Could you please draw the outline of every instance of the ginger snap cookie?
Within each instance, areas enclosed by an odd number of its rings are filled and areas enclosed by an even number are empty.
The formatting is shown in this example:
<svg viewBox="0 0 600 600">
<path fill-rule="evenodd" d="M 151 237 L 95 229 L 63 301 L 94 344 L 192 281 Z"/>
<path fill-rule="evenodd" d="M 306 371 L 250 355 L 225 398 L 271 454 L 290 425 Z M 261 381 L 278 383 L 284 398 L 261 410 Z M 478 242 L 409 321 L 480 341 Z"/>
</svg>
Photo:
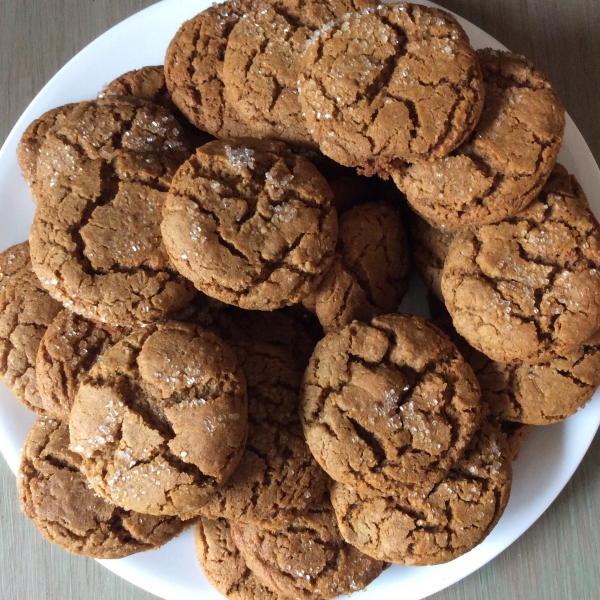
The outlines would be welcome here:
<svg viewBox="0 0 600 600">
<path fill-rule="evenodd" d="M 176 173 L 164 206 L 161 229 L 165 245 L 173 264 L 201 291 L 212 297 L 245 309 L 271 310 L 298 302 L 317 286 L 332 262 L 337 233 L 337 216 L 331 204 L 332 193 L 325 180 L 309 161 L 288 151 L 282 142 L 239 139 L 235 140 L 218 140 L 202 146 Z"/>
<path fill-rule="evenodd" d="M 386 563 L 369 557 L 345 542 L 340 534 L 332 508 L 328 500 L 319 506 L 311 508 L 291 522 L 276 529 L 269 529 L 257 526 L 230 522 L 232 539 L 256 579 L 268 588 L 284 597 L 306 599 L 331 598 L 363 589 L 387 567 Z"/>
<path fill-rule="evenodd" d="M 408 272 L 408 248 L 405 229 L 397 211 L 385 202 L 363 204 L 348 210 L 339 218 L 339 232 L 334 263 L 315 292 L 309 296 L 304 305 L 312 307 L 325 331 L 346 325 L 354 320 L 369 321 L 376 315 L 395 312 L 407 288 L 406 279 Z"/>
<path fill-rule="evenodd" d="M 463 142 L 478 121 L 482 109 L 484 93 L 480 66 L 466 35 L 454 17 L 445 11 L 403 3 L 386 5 L 345 16 L 315 33 L 302 59 L 299 86 L 300 101 L 313 137 L 323 153 L 344 165 L 358 167 L 368 174 L 377 173 L 387 176 L 393 160 L 431 160 L 444 156 Z"/>
<path fill-rule="evenodd" d="M 479 424 L 479 386 L 473 373 L 456 348 L 440 330 L 418 317 L 397 314 L 377 317 L 369 324 L 357 322 L 329 334 L 318 343 L 304 376 L 300 411 L 307 442 L 316 459 L 332 478 L 365 493 L 388 493 L 401 484 L 425 486 L 440 481 L 460 457 Z"/>
<path fill-rule="evenodd" d="M 121 328 L 102 326 L 68 310 L 62 310 L 48 327 L 40 342 L 35 363 L 37 385 L 45 415 L 67 421 L 78 389 L 81 377 L 86 374 L 102 355 L 126 334 Z"/>
<path fill-rule="evenodd" d="M 158 548 L 183 531 L 188 526 L 177 517 L 160 517 L 128 511 L 108 502 L 96 494 L 81 470 L 81 456 L 69 450 L 69 430 L 66 422 L 41 416 L 34 424 L 25 442 L 19 471 L 18 482 L 21 509 L 47 540 L 71 552 L 95 558 L 119 558 L 143 551 Z"/>
<path fill-rule="evenodd" d="M 517 213 L 534 199 L 551 173 L 561 146 L 565 124 L 565 112 L 560 100 L 546 77 L 528 59 L 508 53 L 487 49 L 477 51 L 483 74 L 485 89 L 485 103 L 482 115 L 468 140 L 448 156 L 432 162 L 416 162 L 392 171 L 392 176 L 415 210 L 434 226 L 450 232 L 470 224 L 480 225 L 499 221 Z"/>
<path fill-rule="evenodd" d="M 187 304 L 196 295 L 193 286 L 176 271 L 168 259 L 160 233 L 161 208 L 173 173 L 189 154 L 178 123 L 161 107 L 133 97 L 111 97 L 81 104 L 49 131 L 42 147 L 37 173 L 43 197 L 38 204 L 30 234 L 31 253 L 34 270 L 49 293 L 67 307 L 87 318 L 119 326 L 132 326 L 139 322 L 150 323 Z"/>
<path fill-rule="evenodd" d="M 252 10 L 255 3 L 251 0 L 228 0 L 222 3 L 215 4 L 183 24 L 170 43 L 166 53 L 164 68 L 167 87 L 175 104 L 192 124 L 218 138 L 253 136 L 253 128 L 245 123 L 235 109 L 224 96 L 223 71 L 223 63 L 229 35 L 242 16 Z"/>
<path fill-rule="evenodd" d="M 0 378 L 15 394 L 18 400 L 29 409 L 40 414 L 45 414 L 44 404 L 37 389 L 36 364 L 36 357 L 40 343 L 47 328 L 53 321 L 62 308 L 61 304 L 49 296 L 40 283 L 32 268 L 29 251 L 29 243 L 25 242 L 11 247 L 0 254 Z"/>
<path fill-rule="evenodd" d="M 483 541 L 499 520 L 508 502 L 512 480 L 512 471 L 507 449 L 498 425 L 485 421 L 460 460 L 442 481 L 430 488 L 415 490 L 400 486 L 392 494 L 381 496 L 370 496 L 336 482 L 331 489 L 331 498 L 341 533 L 348 542 L 369 556 L 402 565 L 422 566 L 446 563 L 467 552 Z"/>
<path fill-rule="evenodd" d="M 575 179 L 566 175 L 563 167 L 557 167 L 555 176 L 528 207 L 516 215 L 499 223 L 465 229 L 458 232 L 451 243 L 443 270 L 442 291 L 455 328 L 471 345 L 496 361 L 508 363 L 526 362 L 532 364 L 544 363 L 558 356 L 565 356 L 592 335 L 600 323 L 600 234 L 597 221 L 589 210 L 585 196 Z"/>
<path fill-rule="evenodd" d="M 309 506 L 322 500 L 329 484 L 329 479 L 312 456 L 303 436 L 298 412 L 300 383 L 303 374 L 294 364 L 293 358 L 283 349 L 267 344 L 251 341 L 235 341 L 231 345 L 238 358 L 246 379 L 248 392 L 248 436 L 244 453 L 236 469 L 226 483 L 200 510 L 201 514 L 213 519 L 221 517 L 244 523 L 270 523 L 281 516 L 301 512 Z"/>
<path fill-rule="evenodd" d="M 62 121 L 78 104 L 72 103 L 49 110 L 29 125 L 23 134 L 17 147 L 17 158 L 22 171 L 23 176 L 27 183 L 33 196 L 34 201 L 37 202 L 39 198 L 39 192 L 37 188 L 37 164 L 42 144 L 48 131 L 58 122 Z"/>
<path fill-rule="evenodd" d="M 131 510 L 158 515 L 175 515 L 193 512 L 200 508 L 234 471 L 243 452 L 247 429 L 247 402 L 245 380 L 232 350 L 214 334 L 191 324 L 170 322 L 162 325 L 140 328 L 108 350 L 90 372 L 90 377 L 80 385 L 70 416 L 71 448 L 83 456 L 82 468 L 97 491 L 109 500 Z"/>
<path fill-rule="evenodd" d="M 261 584 L 247 565 L 231 537 L 229 522 L 225 519 L 212 520 L 202 516 L 197 521 L 194 532 L 196 554 L 201 567 L 210 584 L 221 594 L 232 600 L 282 600 L 282 597 Z"/>
</svg>

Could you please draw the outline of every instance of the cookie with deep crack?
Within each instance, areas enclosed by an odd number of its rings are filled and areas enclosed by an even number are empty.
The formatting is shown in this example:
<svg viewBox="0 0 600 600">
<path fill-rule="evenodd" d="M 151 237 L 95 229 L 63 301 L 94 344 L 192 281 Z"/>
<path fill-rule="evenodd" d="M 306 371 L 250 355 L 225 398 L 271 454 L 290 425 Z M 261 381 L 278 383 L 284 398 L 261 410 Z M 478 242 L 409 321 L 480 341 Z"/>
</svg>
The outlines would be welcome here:
<svg viewBox="0 0 600 600">
<path fill-rule="evenodd" d="M 441 482 L 426 489 L 416 490 L 400 486 L 390 494 L 378 496 L 367 495 L 339 483 L 332 485 L 331 497 L 340 530 L 346 541 L 372 557 L 402 565 L 422 566 L 446 563 L 469 551 L 484 540 L 499 520 L 508 502 L 512 480 L 512 471 L 507 448 L 499 427 L 485 420 L 458 463 Z"/>
<path fill-rule="evenodd" d="M 150 323 L 187 304 L 195 294 L 193 286 L 174 269 L 167 256 L 160 233 L 161 209 L 172 175 L 189 154 L 180 126 L 165 109 L 143 100 L 131 97 L 109 97 L 80 104 L 63 120 L 52 128 L 46 136 L 38 162 L 37 175 L 43 196 L 38 204 L 30 234 L 31 254 L 34 270 L 49 293 L 67 307 L 87 318 L 119 326 L 132 326 L 140 322 Z"/>
<path fill-rule="evenodd" d="M 45 407 L 37 388 L 36 365 L 36 357 L 40 343 L 46 331 L 62 308 L 61 304 L 49 296 L 33 271 L 31 264 L 28 241 L 9 248 L 0 254 L 0 378 L 15 394 L 18 400 L 29 409 L 40 414 L 45 414 Z"/>
<path fill-rule="evenodd" d="M 355 207 L 344 213 L 339 220 L 339 232 L 334 263 L 315 292 L 302 302 L 314 311 L 325 331 L 349 324 L 354 320 L 369 321 L 376 315 L 395 312 L 407 288 L 406 279 L 408 272 L 408 249 L 405 230 L 398 212 L 386 202 L 372 202 Z"/>
<path fill-rule="evenodd" d="M 325 180 L 309 161 L 288 151 L 283 143 L 264 140 L 239 139 L 235 140 L 218 140 L 202 146 L 176 173 L 164 206 L 161 229 L 165 245 L 173 263 L 184 276 L 190 279 L 199 290 L 226 303 L 246 309 L 271 310 L 299 302 L 317 286 L 332 262 L 337 233 L 337 216 L 331 204 L 332 193 Z"/>
<path fill-rule="evenodd" d="M 204 573 L 209 582 L 221 594 L 232 600 L 281 600 L 281 596 L 273 592 L 258 581 L 253 573 L 248 567 L 231 537 L 229 522 L 225 519 L 212 520 L 202 516 L 197 522 L 194 532 L 196 555 Z"/>
<path fill-rule="evenodd" d="M 89 378 L 81 384 L 70 415 L 71 449 L 83 455 L 82 468 L 98 493 L 125 508 L 158 515 L 174 515 L 191 513 L 199 509 L 233 472 L 242 455 L 247 431 L 247 401 L 245 379 L 233 352 L 217 335 L 190 324 L 171 322 L 162 325 L 140 328 L 111 348 L 91 370 Z"/>
<path fill-rule="evenodd" d="M 158 548 L 183 531 L 188 525 L 176 517 L 161 517 L 125 510 L 105 500 L 96 494 L 81 470 L 81 456 L 69 450 L 69 430 L 66 422 L 42 416 L 33 426 L 25 442 L 18 477 L 19 495 L 21 509 L 46 539 L 73 553 L 95 558 L 119 558 L 139 552 Z"/>
<path fill-rule="evenodd" d="M 516 215 L 496 224 L 465 228 L 456 234 L 450 246 L 442 277 L 442 293 L 456 329 L 471 345 L 492 359 L 501 362 L 538 364 L 569 353 L 590 337 L 600 324 L 600 232 L 596 219 L 590 211 L 584 194 L 574 177 L 566 175 L 564 168 L 560 166 L 539 195 L 528 207 Z"/>
<path fill-rule="evenodd" d="M 391 4 L 345 16 L 315 33 L 302 59 L 299 87 L 300 101 L 313 136 L 323 153 L 344 165 L 358 167 L 369 174 L 379 173 L 387 177 L 393 160 L 431 160 L 444 156 L 463 142 L 478 121 L 482 109 L 484 91 L 479 63 L 465 33 L 454 17 L 445 11 L 409 4 Z"/>
<path fill-rule="evenodd" d="M 478 427 L 480 390 L 475 376 L 456 348 L 440 330 L 418 317 L 395 314 L 375 318 L 369 325 L 357 322 L 329 334 L 318 343 L 304 376 L 300 413 L 308 445 L 319 463 L 332 478 L 365 493 L 391 493 L 400 484 L 424 486 L 440 481 L 455 464 Z"/>
<path fill-rule="evenodd" d="M 122 338 L 127 333 L 121 328 L 102 326 L 66 309 L 60 312 L 49 326 L 40 342 L 36 357 L 35 366 L 38 391 L 45 414 L 55 418 L 68 421 L 69 416 L 81 379 L 105 352 Z"/>
<path fill-rule="evenodd" d="M 339 531 L 334 513 L 328 500 L 321 505 L 311 508 L 291 522 L 273 529 L 230 522 L 231 536 L 240 553 L 258 581 L 270 589 L 285 597 L 305 599 L 331 598 L 363 589 L 387 567 L 387 563 L 368 557 L 344 541 Z"/>
<path fill-rule="evenodd" d="M 392 176 L 415 210 L 434 226 L 450 232 L 470 224 L 480 225 L 499 221 L 517 213 L 528 205 L 537 195 L 552 171 L 561 146 L 565 124 L 565 111 L 549 80 L 528 59 L 508 53 L 487 49 L 478 51 L 486 91 L 483 113 L 468 140 L 448 156 L 432 162 L 419 162 L 402 166 L 392 172 Z"/>
</svg>

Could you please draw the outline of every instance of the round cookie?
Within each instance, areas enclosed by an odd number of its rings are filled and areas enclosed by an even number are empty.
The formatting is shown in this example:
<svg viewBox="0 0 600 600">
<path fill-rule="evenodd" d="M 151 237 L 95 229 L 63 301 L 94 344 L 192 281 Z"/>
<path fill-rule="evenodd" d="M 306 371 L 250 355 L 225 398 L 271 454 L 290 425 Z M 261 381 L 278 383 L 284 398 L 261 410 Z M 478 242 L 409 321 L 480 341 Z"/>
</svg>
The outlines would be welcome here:
<svg viewBox="0 0 600 600">
<path fill-rule="evenodd" d="M 370 558 L 348 544 L 341 537 L 331 505 L 327 502 L 323 505 L 309 509 L 293 521 L 275 530 L 230 522 L 232 538 L 249 568 L 254 574 L 257 580 L 270 589 L 286 597 L 300 599 L 334 598 L 339 595 L 352 593 L 364 588 L 386 568 L 386 563 Z"/>
<path fill-rule="evenodd" d="M 42 407 L 46 415 L 68 421 L 70 413 L 79 385 L 81 377 L 87 374 L 91 368 L 107 349 L 111 347 L 123 337 L 124 333 L 120 328 L 101 326 L 68 310 L 62 310 L 49 326 L 40 342 L 35 363 L 37 385 Z"/>
<path fill-rule="evenodd" d="M 9 248 L 0 254 L 0 378 L 15 394 L 18 400 L 29 409 L 43 415 L 46 409 L 37 388 L 36 367 L 36 357 L 40 343 L 47 328 L 53 321 L 62 308 L 60 304 L 48 295 L 41 285 L 32 268 L 29 251 L 29 243 L 25 242 Z"/>
<path fill-rule="evenodd" d="M 317 286 L 332 262 L 337 233 L 337 216 L 331 204 L 332 194 L 325 180 L 308 160 L 287 151 L 284 143 L 247 139 L 214 141 L 201 147 L 176 173 L 164 206 L 161 230 L 166 248 L 177 269 L 207 295 L 245 309 L 271 310 L 298 302 Z"/>
<path fill-rule="evenodd" d="M 524 362 L 538 364 L 567 354 L 592 335 L 600 323 L 600 233 L 597 222 L 588 207 L 585 195 L 573 177 L 564 176 L 564 168 L 559 167 L 549 183 L 527 208 L 511 218 L 496 224 L 465 228 L 456 234 L 450 246 L 442 276 L 442 292 L 455 328 L 471 345 L 496 361 L 510 363 Z"/>
<path fill-rule="evenodd" d="M 161 209 L 172 174 L 189 154 L 179 125 L 162 107 L 131 97 L 111 97 L 79 104 L 64 120 L 49 131 L 41 150 L 37 173 L 43 197 L 38 205 L 30 234 L 31 254 L 34 270 L 49 293 L 67 307 L 87 318 L 120 326 L 132 326 L 140 322 L 150 323 L 187 304 L 195 294 L 193 286 L 175 271 L 168 259 L 160 234 Z"/>
<path fill-rule="evenodd" d="M 23 176 L 28 185 L 33 196 L 34 202 L 37 202 L 39 198 L 39 192 L 37 188 L 37 164 L 43 142 L 48 131 L 57 123 L 63 120 L 78 104 L 72 103 L 55 108 L 48 111 L 30 124 L 24 132 L 17 147 L 17 158 L 22 171 Z"/>
<path fill-rule="evenodd" d="M 355 320 L 368 321 L 376 315 L 395 312 L 407 288 L 406 279 L 408 272 L 408 250 L 405 230 L 398 212 L 384 201 L 354 207 L 343 214 L 339 220 L 339 234 L 334 263 L 315 292 L 304 301 L 304 305 L 313 309 L 325 331 L 346 325 Z"/>
<path fill-rule="evenodd" d="M 512 471 L 507 449 L 498 426 L 484 420 L 482 427 L 477 433 L 461 459 L 441 482 L 427 489 L 414 490 L 400 486 L 391 495 L 377 496 L 366 495 L 337 482 L 331 488 L 331 498 L 341 533 L 347 541 L 369 556 L 402 565 L 422 566 L 446 563 L 467 552 L 483 541 L 499 520 L 508 502 L 512 480 Z"/>
<path fill-rule="evenodd" d="M 69 450 L 69 429 L 65 422 L 42 417 L 33 426 L 24 445 L 18 479 L 20 508 L 47 540 L 71 552 L 95 558 L 119 558 L 161 546 L 184 530 L 188 526 L 177 517 L 159 517 L 125 510 L 99 497 L 93 490 L 81 470 L 81 459 L 79 455 Z"/>
<path fill-rule="evenodd" d="M 70 415 L 71 449 L 83 456 L 82 468 L 99 494 L 127 509 L 157 515 L 175 515 L 191 513 L 201 507 L 233 472 L 242 455 L 247 431 L 247 409 L 246 386 L 242 372 L 231 349 L 214 334 L 191 324 L 170 322 L 162 325 L 140 328 L 111 348 L 92 369 L 89 378 L 81 384 Z"/>
<path fill-rule="evenodd" d="M 212 520 L 201 516 L 197 522 L 194 532 L 196 554 L 203 571 L 210 584 L 221 594 L 232 600 L 276 600 L 281 599 L 280 595 L 273 592 L 257 581 L 254 574 L 247 566 L 237 547 L 232 540 L 228 521 L 224 519 Z"/>
<path fill-rule="evenodd" d="M 245 451 L 238 466 L 226 483 L 200 510 L 201 514 L 213 519 L 222 517 L 241 523 L 269 523 L 278 518 L 301 512 L 308 506 L 322 500 L 329 483 L 329 479 L 312 456 L 303 436 L 298 411 L 300 382 L 303 373 L 294 366 L 293 358 L 283 349 L 264 343 L 249 341 L 236 341 L 231 344 L 246 378 L 248 393 L 248 414 L 249 428 Z"/>
<path fill-rule="evenodd" d="M 440 481 L 460 457 L 478 426 L 480 390 L 475 376 L 454 345 L 435 327 L 420 318 L 396 314 L 374 318 L 370 325 L 357 322 L 329 334 L 318 343 L 304 376 L 300 411 L 307 442 L 316 459 L 332 478 L 365 493 L 391 493 L 401 484 L 429 485 Z"/>
<path fill-rule="evenodd" d="M 454 17 L 445 11 L 409 4 L 391 4 L 348 15 L 316 32 L 303 57 L 299 82 L 299 97 L 310 129 L 322 152 L 342 164 L 359 167 L 368 174 L 379 173 L 387 177 L 393 160 L 430 160 L 444 156 L 463 142 L 479 119 L 483 105 L 484 90 L 478 61 L 466 35 Z"/>
<path fill-rule="evenodd" d="M 560 100 L 546 77 L 527 59 L 507 53 L 486 49 L 477 52 L 483 73 L 485 88 L 485 102 L 482 115 L 469 139 L 449 156 L 432 162 L 415 162 L 392 171 L 392 177 L 417 212 L 433 225 L 446 231 L 454 231 L 469 224 L 480 225 L 499 221 L 517 213 L 531 202 L 539 192 L 552 170 L 561 146 L 565 124 L 565 112 Z"/>
<path fill-rule="evenodd" d="M 167 87 L 175 104 L 192 124 L 218 138 L 253 136 L 253 128 L 245 124 L 235 109 L 224 96 L 223 71 L 223 62 L 229 34 L 241 17 L 252 10 L 255 3 L 251 0 L 228 0 L 222 3 L 215 4 L 184 23 L 170 42 L 165 58 L 165 75 Z"/>
</svg>

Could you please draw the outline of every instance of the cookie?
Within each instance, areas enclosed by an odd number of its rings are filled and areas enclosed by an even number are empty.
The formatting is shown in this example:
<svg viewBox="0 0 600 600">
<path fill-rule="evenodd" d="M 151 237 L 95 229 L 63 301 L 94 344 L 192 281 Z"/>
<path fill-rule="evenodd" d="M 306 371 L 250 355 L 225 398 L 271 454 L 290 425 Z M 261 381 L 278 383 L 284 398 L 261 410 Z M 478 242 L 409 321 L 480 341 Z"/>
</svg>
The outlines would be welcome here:
<svg viewBox="0 0 600 600">
<path fill-rule="evenodd" d="M 200 148 L 177 172 L 164 205 L 161 229 L 166 248 L 175 267 L 201 291 L 214 298 L 245 309 L 271 310 L 298 302 L 315 288 L 331 264 L 337 235 L 337 216 L 331 204 L 332 194 L 325 180 L 309 161 L 288 151 L 282 142 L 240 139 L 214 141 Z"/>
<path fill-rule="evenodd" d="M 560 100 L 546 77 L 528 59 L 508 53 L 487 49 L 478 51 L 485 87 L 485 104 L 481 118 L 467 141 L 449 156 L 432 162 L 416 162 L 392 172 L 392 176 L 415 210 L 434 226 L 450 232 L 470 224 L 481 225 L 499 221 L 517 213 L 524 208 L 535 198 L 553 169 L 562 141 L 565 125 L 565 112 Z"/>
<path fill-rule="evenodd" d="M 325 331 L 344 326 L 355 320 L 369 321 L 376 315 L 395 312 L 407 288 L 406 279 L 408 272 L 408 250 L 405 230 L 398 213 L 387 203 L 379 202 L 366 204 L 352 208 L 341 216 L 339 222 L 339 234 L 334 263 L 315 292 L 307 298 L 303 305 L 313 308 Z"/>
<path fill-rule="evenodd" d="M 258 581 L 273 591 L 285 597 L 302 599 L 331 598 L 363 589 L 387 567 L 386 563 L 368 557 L 345 542 L 341 537 L 332 508 L 328 502 L 309 510 L 289 524 L 277 529 L 270 529 L 230 522 L 232 539 L 246 563 Z"/>
<path fill-rule="evenodd" d="M 63 421 L 42 417 L 36 421 L 25 442 L 18 477 L 20 508 L 47 540 L 71 552 L 94 558 L 119 558 L 161 546 L 184 530 L 188 526 L 177 517 L 160 517 L 128 511 L 106 501 L 95 493 L 81 470 L 81 459 L 79 455 L 69 450 L 69 426 Z"/>
<path fill-rule="evenodd" d="M 302 59 L 299 83 L 299 98 L 312 134 L 323 153 L 344 165 L 358 167 L 368 174 L 377 173 L 388 176 L 392 161 L 432 160 L 444 156 L 463 142 L 478 121 L 482 109 L 484 92 L 481 71 L 475 54 L 466 35 L 454 17 L 445 11 L 409 4 L 393 4 L 346 15 L 339 21 L 326 25 L 314 35 Z"/>
<path fill-rule="evenodd" d="M 175 104 L 192 124 L 218 138 L 253 136 L 253 128 L 245 124 L 235 109 L 224 96 L 223 71 L 223 64 L 228 38 L 233 28 L 243 15 L 251 11 L 254 5 L 253 0 L 227 0 L 226 2 L 215 4 L 184 23 L 175 35 L 167 48 L 165 59 L 165 77 L 167 87 Z"/>
<path fill-rule="evenodd" d="M 225 86 L 225 96 L 245 122 L 253 127 L 253 137 L 279 139 L 295 147 L 318 148 L 318 144 L 312 138 L 298 99 L 298 81 L 301 57 L 313 32 L 348 13 L 377 5 L 372 0 L 309 0 L 284 2 L 265 2 L 243 16 L 233 28 L 228 38 L 223 66 L 223 79 Z"/>
<path fill-rule="evenodd" d="M 29 409 L 44 415 L 44 405 L 37 388 L 36 367 L 36 357 L 39 345 L 48 327 L 63 307 L 49 296 L 42 287 L 32 268 L 29 251 L 29 243 L 25 242 L 9 248 L 0 254 L 0 378 L 15 394 L 18 400 Z"/>
<path fill-rule="evenodd" d="M 35 203 L 39 198 L 39 192 L 37 189 L 37 164 L 42 144 L 48 131 L 58 122 L 62 121 L 73 109 L 78 104 L 72 103 L 55 108 L 48 111 L 30 124 L 24 132 L 17 147 L 17 157 L 23 176 L 29 187 Z"/>
<path fill-rule="evenodd" d="M 413 490 L 400 486 L 391 494 L 383 496 L 368 496 L 337 482 L 331 489 L 331 498 L 341 533 L 348 542 L 369 556 L 402 565 L 422 566 L 446 563 L 467 552 L 483 541 L 499 520 L 508 502 L 512 480 L 512 471 L 507 449 L 498 426 L 484 420 L 482 426 L 458 463 L 441 482 L 425 490 Z"/>
<path fill-rule="evenodd" d="M 101 326 L 68 310 L 62 310 L 48 327 L 40 342 L 35 363 L 37 386 L 44 413 L 48 416 L 67 421 L 78 389 L 81 377 L 87 374 L 91 368 L 103 354 L 107 350 L 123 337 L 124 333 L 121 328 Z"/>
<path fill-rule="evenodd" d="M 367 494 L 392 492 L 401 484 L 425 486 L 440 481 L 458 460 L 477 428 L 479 421 L 479 387 L 475 376 L 454 345 L 435 327 L 420 318 L 396 314 L 374 318 L 370 325 L 357 322 L 329 334 L 318 343 L 304 376 L 300 413 L 308 445 L 319 463 L 332 478 Z"/>
<path fill-rule="evenodd" d="M 203 571 L 210 584 L 221 594 L 232 600 L 276 600 L 281 599 L 280 595 L 273 592 L 260 583 L 248 567 L 231 537 L 229 522 L 225 519 L 212 520 L 202 516 L 197 522 L 194 532 L 196 554 Z"/>
<path fill-rule="evenodd" d="M 527 208 L 511 218 L 496 224 L 466 228 L 457 233 L 450 246 L 442 277 L 442 293 L 456 329 L 471 345 L 496 361 L 510 363 L 524 362 L 538 364 L 569 353 L 593 334 L 600 324 L 600 234 L 597 222 L 588 207 L 584 193 L 574 178 L 566 176 L 563 168 L 559 167 L 549 184 Z"/>
<path fill-rule="evenodd" d="M 44 197 L 38 204 L 30 234 L 31 253 L 34 270 L 49 293 L 67 307 L 89 319 L 119 326 L 132 326 L 140 322 L 150 323 L 187 304 L 195 294 L 193 286 L 176 271 L 169 261 L 160 234 L 161 209 L 171 177 L 188 152 L 178 124 L 165 110 L 144 100 L 128 97 L 111 97 L 81 104 L 49 131 L 42 147 L 37 174 Z"/>
<path fill-rule="evenodd" d="M 417 215 L 413 215 L 411 222 L 412 256 L 418 272 L 430 292 L 439 300 L 443 302 L 443 296 L 441 290 L 441 281 L 444 264 L 453 235 L 429 225 L 426 221 Z"/>
<path fill-rule="evenodd" d="M 230 348 L 212 333 L 190 324 L 170 322 L 163 325 L 140 328 L 111 348 L 91 370 L 89 379 L 81 384 L 70 415 L 71 449 L 83 456 L 82 469 L 99 493 L 124 508 L 157 515 L 175 515 L 193 512 L 202 506 L 235 469 L 243 452 L 247 429 L 247 401 L 244 377 Z"/>
</svg>

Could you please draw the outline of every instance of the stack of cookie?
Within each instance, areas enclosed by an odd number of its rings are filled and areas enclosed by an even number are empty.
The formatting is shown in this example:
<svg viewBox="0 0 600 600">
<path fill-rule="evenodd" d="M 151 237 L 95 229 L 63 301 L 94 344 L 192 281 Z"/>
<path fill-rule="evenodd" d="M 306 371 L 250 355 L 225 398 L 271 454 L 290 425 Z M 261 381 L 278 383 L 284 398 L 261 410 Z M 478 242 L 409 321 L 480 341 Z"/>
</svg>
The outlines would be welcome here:
<svg viewBox="0 0 600 600">
<path fill-rule="evenodd" d="M 600 382 L 596 365 L 600 303 L 600 233 L 579 186 L 556 162 L 564 127 L 564 110 L 546 78 L 521 56 L 472 49 L 457 20 L 443 11 L 407 4 L 377 5 L 369 0 L 228 0 L 184 23 L 167 50 L 165 65 L 129 72 L 105 87 L 95 100 L 58 107 L 31 124 L 20 141 L 19 161 L 37 206 L 29 240 L 0 254 L 0 375 L 26 406 L 40 415 L 24 446 L 19 485 L 22 509 L 49 540 L 89 557 L 117 557 L 158 546 L 195 523 L 196 550 L 206 577 L 230 598 L 330 598 L 364 588 L 391 562 L 409 566 L 450 561 L 480 543 L 498 522 L 510 495 L 511 466 L 529 431 L 518 425 L 563 419 L 586 402 Z M 436 321 L 453 341 L 430 322 L 395 313 L 408 285 L 409 253 L 404 196 L 421 217 L 412 217 L 412 251 L 425 282 L 449 310 Z"/>
</svg>

